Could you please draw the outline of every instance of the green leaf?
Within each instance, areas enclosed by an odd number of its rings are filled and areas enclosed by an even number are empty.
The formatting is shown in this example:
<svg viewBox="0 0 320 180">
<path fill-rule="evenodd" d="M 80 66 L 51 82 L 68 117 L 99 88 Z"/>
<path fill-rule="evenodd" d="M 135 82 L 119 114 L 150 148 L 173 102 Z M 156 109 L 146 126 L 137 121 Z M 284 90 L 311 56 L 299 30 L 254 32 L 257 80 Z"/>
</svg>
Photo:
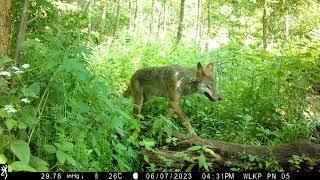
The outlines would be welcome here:
<svg viewBox="0 0 320 180">
<path fill-rule="evenodd" d="M 62 142 L 61 149 L 61 150 L 65 151 L 70 152 L 73 150 L 74 145 L 72 143 L 68 142 L 64 142 L 63 144 Z"/>
<path fill-rule="evenodd" d="M 193 164 L 190 164 L 186 170 L 186 172 L 191 172 L 191 171 L 195 164 L 191 163 Z"/>
<path fill-rule="evenodd" d="M 154 141 L 147 139 L 143 139 L 143 143 L 145 147 L 147 150 L 151 150 L 151 147 L 155 146 L 156 143 Z"/>
<path fill-rule="evenodd" d="M 76 166 L 76 161 L 69 155 L 66 156 L 66 157 L 69 164 L 74 165 L 72 166 Z"/>
<path fill-rule="evenodd" d="M 0 64 L 6 64 L 4 63 L 15 61 L 7 56 L 1 55 L 0 55 Z"/>
<path fill-rule="evenodd" d="M 3 155 L 5 154 L 0 154 L 0 164 L 6 164 L 7 160 L 7 158 Z"/>
<path fill-rule="evenodd" d="M 90 106 L 89 106 L 85 103 L 84 102 L 80 102 L 79 105 L 79 113 L 84 113 L 89 112 L 90 108 Z"/>
<path fill-rule="evenodd" d="M 149 157 L 146 155 L 144 155 L 144 159 L 148 164 L 149 162 Z"/>
<path fill-rule="evenodd" d="M 124 136 L 123 123 L 121 120 L 122 119 L 116 118 L 114 122 L 114 128 L 116 129 L 117 133 L 121 135 L 122 136 Z"/>
<path fill-rule="evenodd" d="M 157 118 L 153 124 L 153 126 L 152 131 L 154 135 L 155 133 L 160 131 L 162 127 L 163 121 L 163 120 L 159 118 L 158 120 Z"/>
<path fill-rule="evenodd" d="M 62 151 L 58 150 L 56 154 L 56 156 L 58 160 L 59 163 L 64 164 L 67 158 L 67 154 L 66 154 Z"/>
<path fill-rule="evenodd" d="M 29 162 L 21 161 L 16 161 L 12 163 L 11 166 L 13 171 L 22 171 L 33 172 L 37 172 L 37 170 L 32 167 L 27 163 Z"/>
<path fill-rule="evenodd" d="M 0 105 L 4 106 L 5 105 L 9 104 L 15 101 L 15 97 L 11 96 L 7 96 L 1 95 L 0 98 Z"/>
<path fill-rule="evenodd" d="M 40 92 L 40 84 L 39 82 L 35 82 L 35 83 L 31 85 L 28 87 L 23 87 L 21 90 L 21 91 L 23 94 L 23 96 L 29 97 L 38 98 L 38 96 Z"/>
<path fill-rule="evenodd" d="M 247 114 L 242 118 L 246 121 L 251 121 L 253 118 L 249 115 Z"/>
<path fill-rule="evenodd" d="M 199 158 L 199 166 L 200 168 L 203 167 L 208 171 L 209 171 L 207 161 L 206 163 L 206 158 L 204 154 L 201 154 Z"/>
<path fill-rule="evenodd" d="M 193 146 L 189 148 L 186 150 L 192 151 L 196 151 L 201 149 L 203 147 L 201 146 Z"/>
<path fill-rule="evenodd" d="M 94 150 L 99 157 L 101 156 L 101 153 L 99 149 L 95 147 Z"/>
<path fill-rule="evenodd" d="M 220 158 L 220 156 L 218 155 L 212 150 L 208 148 L 205 148 L 204 151 L 208 153 L 214 157 L 216 158 Z"/>
<path fill-rule="evenodd" d="M 29 165 L 33 167 L 38 171 L 41 172 L 47 172 L 49 171 L 48 167 L 48 163 L 45 161 L 35 156 L 31 156 Z"/>
<path fill-rule="evenodd" d="M 34 128 L 37 124 L 39 120 L 36 116 L 37 115 L 36 110 L 33 106 L 24 106 L 20 111 L 16 113 L 16 117 L 19 122 L 23 122 L 26 126 Z"/>
<path fill-rule="evenodd" d="M 47 144 L 46 143 L 43 147 L 46 153 L 47 152 L 49 154 L 53 154 L 57 152 L 57 150 L 55 146 Z"/>
<path fill-rule="evenodd" d="M 19 140 L 18 140 L 14 142 L 10 145 L 10 147 L 12 151 L 20 160 L 28 163 L 30 159 L 30 150 L 29 146 L 26 142 Z"/>
<path fill-rule="evenodd" d="M 58 148 L 56 149 L 61 149 L 61 144 L 56 142 L 54 142 L 54 145 Z"/>
<path fill-rule="evenodd" d="M 8 130 L 10 130 L 17 126 L 18 123 L 16 123 L 18 122 L 12 119 L 8 119 L 5 121 L 6 127 L 7 125 Z"/>
</svg>

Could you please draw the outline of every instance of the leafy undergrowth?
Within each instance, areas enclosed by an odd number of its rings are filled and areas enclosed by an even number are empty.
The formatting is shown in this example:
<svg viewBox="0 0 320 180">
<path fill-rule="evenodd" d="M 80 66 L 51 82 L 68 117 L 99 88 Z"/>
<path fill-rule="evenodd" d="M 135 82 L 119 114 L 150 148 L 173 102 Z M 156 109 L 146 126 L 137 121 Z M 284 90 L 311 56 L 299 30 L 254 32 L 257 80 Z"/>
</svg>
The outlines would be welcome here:
<svg viewBox="0 0 320 180">
<path fill-rule="evenodd" d="M 318 55 L 308 56 L 303 53 L 271 54 L 263 52 L 254 47 L 243 47 L 237 44 L 233 44 L 214 50 L 207 54 L 200 52 L 198 47 L 173 47 L 170 43 L 152 42 L 145 44 L 139 38 L 124 42 L 120 40 L 114 42 L 113 46 L 101 45 L 93 49 L 89 49 L 74 42 L 66 46 L 68 38 L 63 38 L 49 34 L 42 39 L 30 40 L 26 43 L 24 59 L 25 65 L 14 67 L 10 58 L 1 57 L 1 64 L 8 67 L 7 71 L 11 76 L 3 74 L 0 78 L 1 85 L 0 114 L 1 151 L 0 163 L 10 163 L 10 170 L 19 171 L 103 171 L 176 170 L 174 169 L 163 169 L 147 163 L 148 157 L 141 159 L 140 148 L 151 150 L 175 142 L 175 138 L 170 136 L 171 130 L 185 131 L 176 117 L 170 120 L 165 117 L 168 111 L 166 98 L 155 98 L 145 103 L 142 110 L 143 117 L 141 122 L 131 116 L 132 101 L 121 96 L 134 71 L 143 67 L 168 64 L 179 64 L 189 67 L 195 67 L 197 62 L 214 63 L 214 77 L 217 82 L 217 89 L 223 97 L 222 101 L 212 103 L 203 96 L 197 94 L 180 99 L 180 106 L 190 120 L 198 135 L 203 138 L 246 144 L 265 145 L 273 146 L 292 142 L 297 139 L 308 139 L 318 143 L 320 138 L 314 135 L 320 120 L 317 114 L 308 117 L 305 112 L 311 107 L 306 98 L 311 91 L 310 84 L 318 81 L 316 73 L 319 69 L 319 64 L 313 63 Z M 280 167 L 275 160 L 262 160 L 257 157 L 249 157 L 244 164 L 230 168 L 234 171 L 250 170 L 253 166 L 260 169 L 280 171 L 284 168 L 293 171 L 306 171 L 309 167 L 318 168 L 315 162 L 307 157 L 293 157 L 290 167 Z M 208 167 L 203 154 L 198 166 L 203 170 L 219 170 L 219 168 Z M 161 142 L 165 132 L 168 136 L 165 143 Z"/>
</svg>

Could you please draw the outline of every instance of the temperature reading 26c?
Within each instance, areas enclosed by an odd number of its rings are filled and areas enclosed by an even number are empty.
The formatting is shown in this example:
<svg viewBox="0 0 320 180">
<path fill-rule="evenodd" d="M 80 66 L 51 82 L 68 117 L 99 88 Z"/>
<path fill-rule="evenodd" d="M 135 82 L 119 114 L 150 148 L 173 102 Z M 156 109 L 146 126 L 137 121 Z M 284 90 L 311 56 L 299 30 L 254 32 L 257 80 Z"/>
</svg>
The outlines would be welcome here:
<svg viewBox="0 0 320 180">
<path fill-rule="evenodd" d="M 117 179 L 121 180 L 123 178 L 122 173 L 108 173 L 108 179 L 111 180 L 119 180 Z"/>
</svg>

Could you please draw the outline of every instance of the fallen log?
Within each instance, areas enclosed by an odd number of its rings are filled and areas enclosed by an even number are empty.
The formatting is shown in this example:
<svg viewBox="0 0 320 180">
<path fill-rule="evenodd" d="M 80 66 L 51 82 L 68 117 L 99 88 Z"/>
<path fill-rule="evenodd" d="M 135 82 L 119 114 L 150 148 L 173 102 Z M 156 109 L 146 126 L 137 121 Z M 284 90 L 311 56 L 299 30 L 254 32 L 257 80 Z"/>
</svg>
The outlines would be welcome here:
<svg viewBox="0 0 320 180">
<path fill-rule="evenodd" d="M 320 144 L 316 144 L 303 140 L 298 140 L 290 144 L 286 144 L 275 147 L 252 145 L 239 144 L 221 141 L 204 139 L 197 137 L 192 137 L 173 130 L 172 135 L 177 138 L 176 144 L 168 149 L 161 149 L 149 151 L 147 150 L 142 150 L 143 154 L 148 156 L 149 162 L 161 167 L 172 167 L 181 169 L 183 167 L 187 167 L 191 164 L 197 164 L 199 157 L 199 153 L 196 151 L 191 151 L 187 149 L 193 146 L 202 146 L 212 150 L 215 154 L 206 153 L 206 161 L 209 165 L 214 163 L 219 166 L 227 167 L 231 167 L 236 164 L 241 164 L 240 156 L 254 155 L 263 158 L 270 159 L 271 157 L 277 160 L 280 165 L 286 165 L 293 155 L 297 155 L 301 156 L 304 155 L 320 162 Z"/>
<path fill-rule="evenodd" d="M 195 145 L 201 146 L 205 146 L 213 150 L 223 156 L 235 155 L 239 154 L 248 155 L 255 155 L 266 158 L 273 155 L 281 163 L 285 163 L 294 155 L 304 155 L 308 157 L 316 159 L 320 159 L 320 144 L 316 144 L 309 142 L 305 140 L 298 140 L 290 144 L 286 144 L 275 147 L 261 146 L 240 144 L 221 141 L 204 139 L 197 137 L 191 137 L 186 135 L 179 132 L 173 131 L 172 135 L 178 139 L 177 147 L 181 146 L 188 147 Z"/>
</svg>

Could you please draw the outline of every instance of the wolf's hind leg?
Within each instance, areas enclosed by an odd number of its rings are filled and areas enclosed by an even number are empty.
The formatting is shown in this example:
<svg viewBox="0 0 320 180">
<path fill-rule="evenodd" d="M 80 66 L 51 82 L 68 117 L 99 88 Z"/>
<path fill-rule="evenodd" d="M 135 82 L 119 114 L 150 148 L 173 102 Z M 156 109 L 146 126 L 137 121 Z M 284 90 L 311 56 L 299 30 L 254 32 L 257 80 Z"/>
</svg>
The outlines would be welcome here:
<svg viewBox="0 0 320 180">
<path fill-rule="evenodd" d="M 133 114 L 136 116 L 140 115 L 142 104 L 143 106 L 143 98 L 144 100 L 143 94 L 143 90 L 139 83 L 139 82 L 136 81 L 134 84 L 134 90 L 132 91 L 133 93 L 134 105 L 133 110 Z"/>
</svg>

